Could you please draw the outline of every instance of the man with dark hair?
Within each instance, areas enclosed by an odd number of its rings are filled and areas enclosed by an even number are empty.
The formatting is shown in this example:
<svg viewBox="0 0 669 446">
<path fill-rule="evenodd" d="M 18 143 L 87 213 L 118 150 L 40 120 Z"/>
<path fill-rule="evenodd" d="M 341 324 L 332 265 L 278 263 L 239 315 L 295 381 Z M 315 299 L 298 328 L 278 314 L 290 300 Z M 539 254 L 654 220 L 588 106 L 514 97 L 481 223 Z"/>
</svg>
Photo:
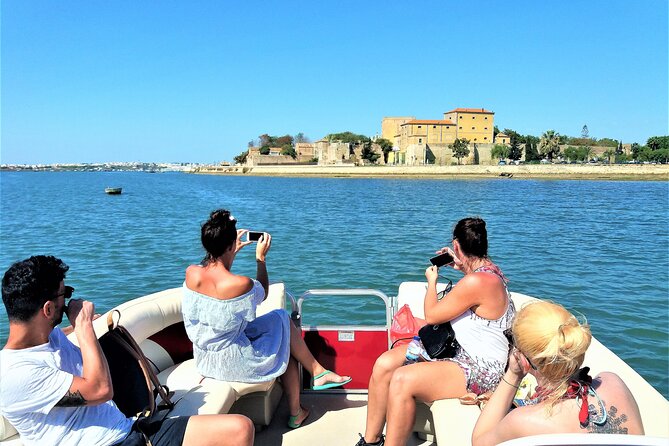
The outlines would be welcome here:
<svg viewBox="0 0 669 446">
<path fill-rule="evenodd" d="M 112 401 L 113 390 L 108 366 L 93 329 L 94 305 L 88 301 L 73 299 L 66 305 L 74 290 L 63 283 L 69 267 L 59 259 L 52 256 L 34 256 L 11 265 L 2 279 L 2 299 L 8 314 L 10 329 L 8 340 L 0 355 L 0 411 L 17 430 L 25 445 L 119 445 L 128 446 L 146 443 L 133 418 L 126 418 Z M 169 418 L 151 425 L 155 432 L 149 436 L 154 446 L 191 445 L 252 445 L 254 436 L 253 425 L 249 419 L 240 415 L 204 415 L 200 416 Z M 80 347 L 75 346 L 57 326 L 62 321 L 64 313 L 69 318 Z"/>
</svg>

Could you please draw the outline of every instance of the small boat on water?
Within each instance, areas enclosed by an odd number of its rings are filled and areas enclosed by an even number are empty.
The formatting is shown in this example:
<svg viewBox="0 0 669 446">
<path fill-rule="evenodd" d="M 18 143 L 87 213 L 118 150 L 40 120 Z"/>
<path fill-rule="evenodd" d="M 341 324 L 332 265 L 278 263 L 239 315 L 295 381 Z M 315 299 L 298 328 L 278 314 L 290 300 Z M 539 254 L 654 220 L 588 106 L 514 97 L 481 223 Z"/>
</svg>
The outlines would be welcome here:
<svg viewBox="0 0 669 446">
<path fill-rule="evenodd" d="M 105 193 L 111 195 L 118 195 L 122 193 L 122 188 L 120 187 L 106 187 L 105 189 Z"/>
<path fill-rule="evenodd" d="M 426 287 L 425 282 L 405 282 L 400 285 L 397 296 L 390 297 L 378 290 L 364 289 L 331 289 L 309 290 L 297 299 L 286 290 L 283 283 L 271 283 L 267 299 L 258 307 L 258 316 L 278 308 L 288 309 L 301 327 L 304 339 L 315 357 L 327 368 L 341 374 L 351 375 L 352 381 L 341 388 L 316 391 L 310 390 L 310 375 L 302 370 L 302 405 L 310 411 L 309 417 L 299 429 L 289 429 L 286 425 L 289 413 L 279 380 L 251 384 L 220 381 L 202 377 L 196 370 L 192 352 L 192 345 L 185 332 L 181 310 L 182 288 L 174 288 L 128 301 L 114 308 L 120 312 L 119 323 L 131 333 L 153 365 L 161 383 L 168 386 L 176 404 L 170 415 L 183 415 L 225 413 L 240 413 L 249 417 L 257 427 L 255 446 L 354 445 L 359 439 L 358 432 L 364 432 L 369 378 L 376 358 L 391 347 L 390 329 L 393 315 L 406 303 L 416 317 L 424 317 L 422 306 Z M 566 434 L 533 436 L 504 442 L 503 446 L 558 445 L 669 445 L 669 402 L 634 370 L 594 337 L 583 364 L 591 368 L 593 376 L 605 370 L 615 372 L 625 381 L 637 400 L 646 434 L 642 436 L 610 434 Z M 437 400 L 430 404 L 419 402 L 416 409 L 416 421 L 407 446 L 457 445 L 471 445 L 471 432 L 481 411 L 477 405 L 462 405 L 458 399 Z M 331 305 L 327 311 L 319 304 L 323 298 L 334 300 L 369 299 L 370 306 L 379 305 L 378 319 L 364 324 L 343 320 L 338 325 L 309 325 L 309 321 L 302 317 L 302 309 L 337 312 L 330 320 L 341 320 L 339 305 Z M 0 445 L 20 446 L 21 442 L 15 430 L 4 419 L 0 419 Z M 94 321 L 95 332 L 100 338 L 107 330 L 107 314 Z M 536 298 L 518 293 L 510 293 L 517 308 Z M 76 335 L 69 338 L 76 344 Z"/>
</svg>

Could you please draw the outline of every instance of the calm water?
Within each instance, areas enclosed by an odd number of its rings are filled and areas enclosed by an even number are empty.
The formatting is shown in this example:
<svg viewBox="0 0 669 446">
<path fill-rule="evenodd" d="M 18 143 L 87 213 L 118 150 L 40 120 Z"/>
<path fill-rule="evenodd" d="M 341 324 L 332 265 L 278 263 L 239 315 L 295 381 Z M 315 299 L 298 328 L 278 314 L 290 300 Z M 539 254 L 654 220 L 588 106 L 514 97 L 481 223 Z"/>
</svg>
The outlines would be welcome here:
<svg viewBox="0 0 669 446">
<path fill-rule="evenodd" d="M 202 259 L 198 228 L 213 208 L 231 208 L 241 227 L 272 232 L 273 244 L 268 261 L 270 280 L 282 280 L 297 295 L 311 288 L 340 287 L 370 287 L 394 296 L 401 281 L 423 280 L 428 258 L 450 238 L 453 223 L 467 215 L 481 215 L 488 223 L 491 255 L 510 277 L 512 290 L 556 301 L 587 316 L 597 337 L 630 364 L 667 397 L 669 393 L 669 182 L 532 181 L 499 179 L 456 181 L 424 180 L 272 178 L 204 176 L 180 174 L 47 172 L 41 173 L 0 173 L 1 206 L 0 263 L 3 272 L 12 262 L 36 254 L 54 254 L 70 265 L 68 280 L 78 296 L 93 300 L 101 312 L 125 300 L 182 284 L 185 267 Z M 347 302 L 320 299 L 312 304 L 304 319 L 326 323 L 319 309 L 331 309 L 336 318 L 364 322 L 374 310 L 360 298 L 349 298 Z M 250 276 L 256 272 L 252 248 L 239 253 L 234 268 Z M 123 196 L 107 196 L 102 192 L 105 186 L 123 186 Z M 8 332 L 5 311 L 0 315 L 0 342 L 4 343 Z M 458 280 L 459 274 L 451 270 L 445 275 Z"/>
</svg>

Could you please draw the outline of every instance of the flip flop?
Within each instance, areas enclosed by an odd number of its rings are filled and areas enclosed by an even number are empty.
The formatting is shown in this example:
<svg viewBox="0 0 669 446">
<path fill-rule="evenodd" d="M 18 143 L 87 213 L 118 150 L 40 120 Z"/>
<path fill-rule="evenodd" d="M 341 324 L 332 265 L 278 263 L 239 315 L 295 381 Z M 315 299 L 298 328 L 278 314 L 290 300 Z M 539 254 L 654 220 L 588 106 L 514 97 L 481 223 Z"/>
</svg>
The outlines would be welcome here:
<svg viewBox="0 0 669 446">
<path fill-rule="evenodd" d="M 312 390 L 323 390 L 341 386 L 350 382 L 353 378 L 349 378 L 340 382 L 329 382 L 322 385 L 313 385 L 314 381 L 328 374 L 333 373 L 329 370 L 325 370 L 325 371 L 313 377 L 312 384 Z"/>
<path fill-rule="evenodd" d="M 307 409 L 303 409 L 301 405 L 300 407 L 297 414 L 293 416 L 293 415 L 290 416 L 287 424 L 289 428 L 294 429 L 301 427 L 301 426 L 308 418 L 310 413 L 308 411 L 306 417 L 299 423 L 296 422 L 300 415 Z"/>
</svg>

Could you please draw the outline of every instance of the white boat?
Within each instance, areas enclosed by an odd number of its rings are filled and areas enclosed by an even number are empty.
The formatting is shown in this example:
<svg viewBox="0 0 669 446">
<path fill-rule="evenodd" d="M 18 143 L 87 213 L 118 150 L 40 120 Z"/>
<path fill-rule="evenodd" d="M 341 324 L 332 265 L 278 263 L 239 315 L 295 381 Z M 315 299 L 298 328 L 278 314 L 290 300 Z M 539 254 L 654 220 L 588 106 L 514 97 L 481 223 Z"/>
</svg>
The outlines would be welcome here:
<svg viewBox="0 0 669 446">
<path fill-rule="evenodd" d="M 223 413 L 243 413 L 253 420 L 257 427 L 255 444 L 260 446 L 279 445 L 318 445 L 325 446 L 354 445 L 365 426 L 368 381 L 375 359 L 390 347 L 389 329 L 393 313 L 407 302 L 417 317 L 423 317 L 422 305 L 426 284 L 421 282 L 404 282 L 399 288 L 397 297 L 388 297 L 380 291 L 364 289 L 335 289 L 306 291 L 298 300 L 288 293 L 282 283 L 271 284 L 268 299 L 257 309 L 260 315 L 277 308 L 285 308 L 299 316 L 315 296 L 329 296 L 333 299 L 355 296 L 377 300 L 383 314 L 376 325 L 309 326 L 309 320 L 301 320 L 304 338 L 317 359 L 326 367 L 339 373 L 351 375 L 353 380 L 342 389 L 323 391 L 309 391 L 309 376 L 305 373 L 303 377 L 302 405 L 309 409 L 310 415 L 301 428 L 293 430 L 287 428 L 288 410 L 280 383 L 275 380 L 266 383 L 252 384 L 217 381 L 197 374 L 192 356 L 192 346 L 185 333 L 181 311 L 182 288 L 174 288 L 132 300 L 117 307 L 121 314 L 120 324 L 130 331 L 155 367 L 161 382 L 174 392 L 173 401 L 178 401 L 171 415 Z M 579 444 L 584 445 L 669 445 L 669 402 L 634 370 L 594 338 L 584 361 L 594 375 L 605 370 L 617 373 L 631 389 L 639 405 L 646 436 L 593 434 L 540 435 L 505 442 L 506 446 Z M 472 431 L 480 411 L 478 406 L 462 406 L 458 399 L 438 400 L 430 405 L 423 403 L 417 404 L 417 418 L 408 445 L 469 445 Z M 21 446 L 20 439 L 11 425 L 3 418 L 0 427 L 0 445 Z M 534 298 L 523 294 L 511 293 L 517 308 Z M 99 337 L 107 330 L 105 315 L 93 323 Z"/>
</svg>

